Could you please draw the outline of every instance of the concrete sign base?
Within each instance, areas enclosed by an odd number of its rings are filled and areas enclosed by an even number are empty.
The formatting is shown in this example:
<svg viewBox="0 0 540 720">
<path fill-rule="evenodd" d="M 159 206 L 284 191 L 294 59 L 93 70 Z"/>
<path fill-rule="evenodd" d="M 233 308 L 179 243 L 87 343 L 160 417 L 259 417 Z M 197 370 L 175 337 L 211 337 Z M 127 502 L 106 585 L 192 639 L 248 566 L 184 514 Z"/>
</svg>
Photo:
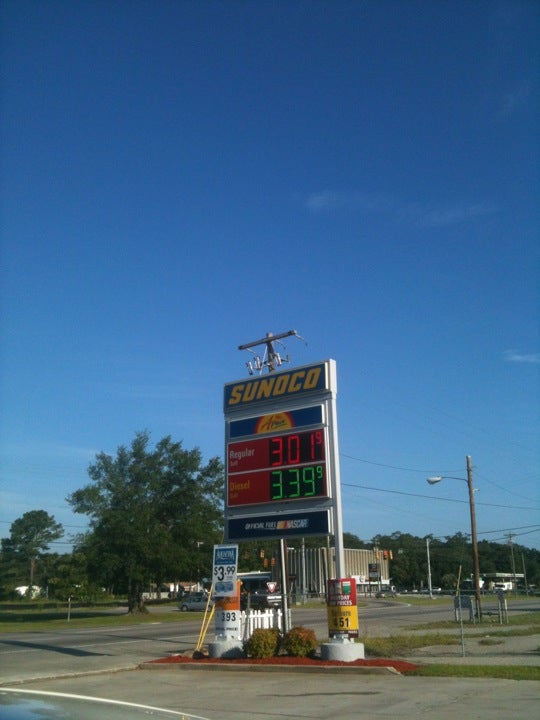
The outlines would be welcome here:
<svg viewBox="0 0 540 720">
<path fill-rule="evenodd" d="M 337 639 L 327 643 L 323 643 L 320 647 L 321 659 L 326 660 L 348 662 L 352 662 L 356 660 L 365 658 L 364 643 L 357 643 L 347 639 L 342 640 Z"/>
<path fill-rule="evenodd" d="M 244 649 L 241 641 L 232 639 L 225 639 L 221 640 L 217 640 L 208 644 L 209 657 L 216 658 L 235 659 L 244 657 Z"/>
</svg>

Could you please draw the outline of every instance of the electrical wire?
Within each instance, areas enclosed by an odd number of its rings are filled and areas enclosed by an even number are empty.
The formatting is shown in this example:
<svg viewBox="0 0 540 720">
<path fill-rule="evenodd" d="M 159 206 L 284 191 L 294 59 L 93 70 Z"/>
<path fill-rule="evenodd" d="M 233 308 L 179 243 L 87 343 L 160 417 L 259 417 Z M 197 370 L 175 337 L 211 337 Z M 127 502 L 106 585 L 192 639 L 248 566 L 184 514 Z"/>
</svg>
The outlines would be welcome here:
<svg viewBox="0 0 540 720">
<path fill-rule="evenodd" d="M 423 474 L 427 474 L 433 471 L 433 469 L 419 469 L 380 463 L 360 458 L 344 453 L 339 453 L 341 457 L 367 464 L 405 472 L 411 472 Z M 475 475 L 497 488 L 517 497 L 527 500 L 531 502 L 536 502 L 532 499 L 509 490 L 480 474 L 475 467 Z M 442 476 L 456 472 L 463 472 L 462 468 L 455 470 L 438 470 L 437 474 Z M 523 509 L 522 507 L 516 506 L 500 506 L 518 509 Z M 478 503 L 486 505 L 486 503 Z"/>
<path fill-rule="evenodd" d="M 443 497 L 393 490 L 385 489 L 369 486 L 347 483 L 342 483 L 340 485 L 359 489 L 363 489 L 386 493 L 439 501 L 444 501 L 469 505 L 469 501 L 465 500 Z M 540 512 L 540 508 L 538 508 L 527 506 L 516 506 L 505 504 L 501 504 L 481 502 L 476 502 L 476 506 L 493 507 L 526 510 Z"/>
<path fill-rule="evenodd" d="M 339 453 L 341 458 L 342 457 L 350 459 L 363 463 L 386 468 L 409 472 L 420 473 L 424 474 L 432 472 L 434 470 L 432 468 L 428 469 L 420 469 L 397 466 L 375 462 L 353 456 L 343 453 Z M 444 470 L 443 473 L 458 472 L 462 471 L 461 467 L 460 469 L 456 469 Z"/>
</svg>

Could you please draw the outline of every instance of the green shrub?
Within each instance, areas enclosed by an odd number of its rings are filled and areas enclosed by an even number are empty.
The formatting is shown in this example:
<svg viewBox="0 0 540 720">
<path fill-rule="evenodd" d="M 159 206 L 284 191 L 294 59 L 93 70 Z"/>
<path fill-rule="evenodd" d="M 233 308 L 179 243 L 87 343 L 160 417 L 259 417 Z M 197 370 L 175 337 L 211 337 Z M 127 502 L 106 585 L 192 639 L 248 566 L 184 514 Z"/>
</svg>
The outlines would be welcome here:
<svg viewBox="0 0 540 720">
<path fill-rule="evenodd" d="M 306 657 L 312 654 L 317 646 L 317 641 L 315 632 L 311 629 L 300 626 L 293 628 L 287 632 L 283 639 L 282 646 L 287 654 L 296 657 Z"/>
<path fill-rule="evenodd" d="M 254 630 L 246 645 L 246 651 L 248 655 L 254 658 L 266 658 L 274 656 L 278 654 L 280 643 L 280 634 L 278 629 L 274 628 L 265 629 L 260 628 Z"/>
</svg>

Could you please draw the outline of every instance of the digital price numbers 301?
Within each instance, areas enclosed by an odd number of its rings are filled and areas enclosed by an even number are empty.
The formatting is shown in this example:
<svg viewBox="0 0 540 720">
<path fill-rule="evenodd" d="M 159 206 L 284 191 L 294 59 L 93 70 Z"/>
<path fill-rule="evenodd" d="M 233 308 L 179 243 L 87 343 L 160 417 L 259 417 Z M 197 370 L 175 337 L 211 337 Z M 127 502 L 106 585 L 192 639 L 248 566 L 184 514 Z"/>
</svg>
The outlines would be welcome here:
<svg viewBox="0 0 540 720">
<path fill-rule="evenodd" d="M 327 496 L 325 435 L 324 428 L 303 432 L 288 433 L 275 436 L 232 443 L 227 445 L 227 455 L 228 505 L 233 506 L 295 500 Z"/>
</svg>

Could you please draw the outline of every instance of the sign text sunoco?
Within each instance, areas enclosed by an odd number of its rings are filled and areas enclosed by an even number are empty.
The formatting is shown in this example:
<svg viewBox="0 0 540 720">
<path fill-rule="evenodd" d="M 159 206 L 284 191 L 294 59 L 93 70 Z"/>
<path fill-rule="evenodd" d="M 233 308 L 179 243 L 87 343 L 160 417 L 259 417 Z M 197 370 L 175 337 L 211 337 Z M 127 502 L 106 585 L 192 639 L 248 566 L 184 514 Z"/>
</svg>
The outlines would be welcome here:
<svg viewBox="0 0 540 720">
<path fill-rule="evenodd" d="M 308 366 L 285 372 L 281 372 L 225 385 L 224 400 L 224 408 L 225 412 L 260 402 L 272 400 L 280 400 L 293 397 L 300 398 L 308 393 L 324 390 L 327 384 L 324 362 L 316 365 Z"/>
</svg>

